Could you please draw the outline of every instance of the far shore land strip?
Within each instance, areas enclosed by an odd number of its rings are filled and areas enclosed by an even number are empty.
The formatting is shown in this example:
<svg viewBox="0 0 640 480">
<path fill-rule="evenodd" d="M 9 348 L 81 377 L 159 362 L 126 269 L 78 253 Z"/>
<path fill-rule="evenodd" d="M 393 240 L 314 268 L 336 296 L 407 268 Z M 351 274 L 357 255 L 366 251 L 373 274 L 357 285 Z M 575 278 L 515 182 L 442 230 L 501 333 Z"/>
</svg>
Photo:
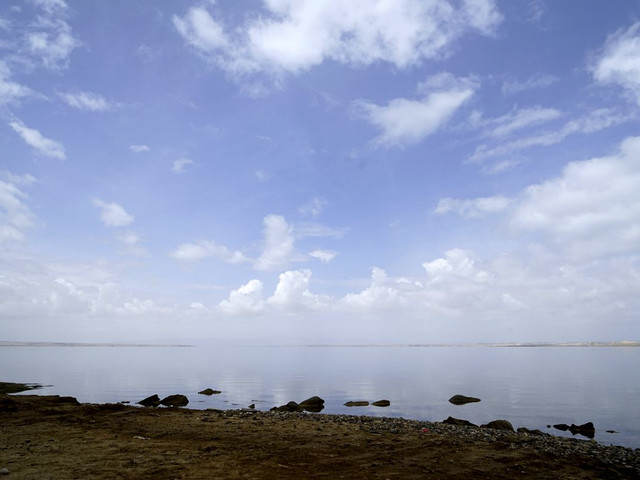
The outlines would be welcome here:
<svg viewBox="0 0 640 480">
<path fill-rule="evenodd" d="M 245 345 L 251 347 L 280 347 L 285 348 L 298 347 L 321 348 L 403 348 L 482 347 L 500 348 L 541 347 L 640 347 L 640 341 L 617 341 L 571 342 L 515 342 L 493 343 L 448 343 L 404 344 L 303 344 L 259 345 Z M 0 347 L 99 347 L 174 348 L 188 348 L 198 346 L 193 344 L 149 344 L 102 342 L 43 342 L 21 341 L 0 341 Z"/>
</svg>

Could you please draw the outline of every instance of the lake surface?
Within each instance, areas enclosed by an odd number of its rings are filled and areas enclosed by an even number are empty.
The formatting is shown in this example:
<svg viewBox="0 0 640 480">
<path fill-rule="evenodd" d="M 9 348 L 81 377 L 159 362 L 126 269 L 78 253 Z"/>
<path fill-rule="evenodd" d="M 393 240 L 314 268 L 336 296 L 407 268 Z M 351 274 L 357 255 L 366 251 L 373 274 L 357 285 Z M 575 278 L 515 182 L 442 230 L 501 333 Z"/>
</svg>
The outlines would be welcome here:
<svg viewBox="0 0 640 480">
<path fill-rule="evenodd" d="M 640 449 L 640 347 L 518 347 L 94 347 L 0 347 L 0 381 L 38 383 L 49 386 L 31 393 L 69 395 L 83 402 L 100 403 L 126 401 L 134 403 L 156 392 L 160 397 L 176 393 L 188 395 L 190 408 L 241 408 L 253 403 L 261 410 L 318 395 L 326 400 L 324 413 L 341 413 L 400 417 L 439 422 L 451 415 L 479 424 L 496 419 L 507 419 L 517 428 L 522 426 L 564 436 L 572 434 L 546 428 L 548 424 L 594 422 L 596 429 L 596 441 Z M 381 399 L 391 400 L 391 407 L 343 407 L 344 403 L 351 400 L 377 401 Z M 482 398 L 480 402 L 456 407 L 447 401 L 454 393 Z M 208 387 L 222 391 L 221 395 L 205 396 L 196 393 Z"/>
</svg>

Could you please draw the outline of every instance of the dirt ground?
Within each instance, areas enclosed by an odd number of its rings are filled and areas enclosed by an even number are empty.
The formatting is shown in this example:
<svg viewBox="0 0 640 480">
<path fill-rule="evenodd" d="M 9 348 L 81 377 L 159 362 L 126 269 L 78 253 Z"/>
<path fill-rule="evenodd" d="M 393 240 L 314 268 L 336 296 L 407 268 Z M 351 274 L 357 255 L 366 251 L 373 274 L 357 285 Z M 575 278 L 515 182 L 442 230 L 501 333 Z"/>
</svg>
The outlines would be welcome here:
<svg viewBox="0 0 640 480">
<path fill-rule="evenodd" d="M 349 479 L 480 479 L 546 478 L 553 479 L 613 478 L 638 478 L 638 470 L 622 465 L 610 465 L 593 456 L 558 454 L 542 451 L 522 435 L 512 434 L 497 440 L 472 439 L 455 433 L 455 428 L 442 432 L 426 423 L 368 417 L 360 420 L 349 417 L 315 414 L 275 414 L 266 412 L 210 411 L 168 408 L 144 408 L 114 404 L 101 405 L 77 404 L 73 398 L 24 395 L 13 396 L 0 394 L 0 470 L 0 479 L 188 479 L 237 478 L 270 479 L 342 478 Z"/>
</svg>

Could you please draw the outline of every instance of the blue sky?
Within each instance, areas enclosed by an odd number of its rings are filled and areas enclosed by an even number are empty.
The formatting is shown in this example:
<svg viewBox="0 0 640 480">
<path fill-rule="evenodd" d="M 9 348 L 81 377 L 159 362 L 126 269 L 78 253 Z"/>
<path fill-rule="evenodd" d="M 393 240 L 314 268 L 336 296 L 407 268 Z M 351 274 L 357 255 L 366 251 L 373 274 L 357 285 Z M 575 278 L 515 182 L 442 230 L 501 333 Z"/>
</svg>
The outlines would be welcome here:
<svg viewBox="0 0 640 480">
<path fill-rule="evenodd" d="M 169 341 L 255 343 L 353 343 L 611 340 L 640 339 L 640 1 L 568 1 L 414 0 L 114 1 L 8 0 L 0 5 L 0 338 L 10 340 L 101 341 Z"/>
</svg>

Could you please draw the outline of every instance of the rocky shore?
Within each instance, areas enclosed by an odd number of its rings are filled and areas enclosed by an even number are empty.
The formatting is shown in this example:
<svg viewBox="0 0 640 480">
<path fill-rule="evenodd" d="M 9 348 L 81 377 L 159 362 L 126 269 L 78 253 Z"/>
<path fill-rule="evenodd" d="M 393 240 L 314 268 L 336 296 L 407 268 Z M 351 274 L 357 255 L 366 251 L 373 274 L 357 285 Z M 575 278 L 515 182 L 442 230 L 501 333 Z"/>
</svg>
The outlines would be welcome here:
<svg viewBox="0 0 640 480">
<path fill-rule="evenodd" d="M 520 433 L 487 427 L 460 426 L 443 423 L 350 415 L 328 415 L 304 412 L 241 410 L 192 410 L 184 408 L 147 408 L 116 404 L 80 404 L 72 397 L 22 395 L 16 396 L 0 394 L 0 477 L 15 479 L 123 478 L 128 479 L 159 478 L 173 479 L 224 478 L 362 478 L 387 479 L 410 478 L 460 479 L 479 478 L 511 479 L 517 477 L 560 479 L 591 478 L 640 478 L 640 451 L 622 447 L 605 446 L 592 441 L 557 437 L 542 433 Z"/>
</svg>

